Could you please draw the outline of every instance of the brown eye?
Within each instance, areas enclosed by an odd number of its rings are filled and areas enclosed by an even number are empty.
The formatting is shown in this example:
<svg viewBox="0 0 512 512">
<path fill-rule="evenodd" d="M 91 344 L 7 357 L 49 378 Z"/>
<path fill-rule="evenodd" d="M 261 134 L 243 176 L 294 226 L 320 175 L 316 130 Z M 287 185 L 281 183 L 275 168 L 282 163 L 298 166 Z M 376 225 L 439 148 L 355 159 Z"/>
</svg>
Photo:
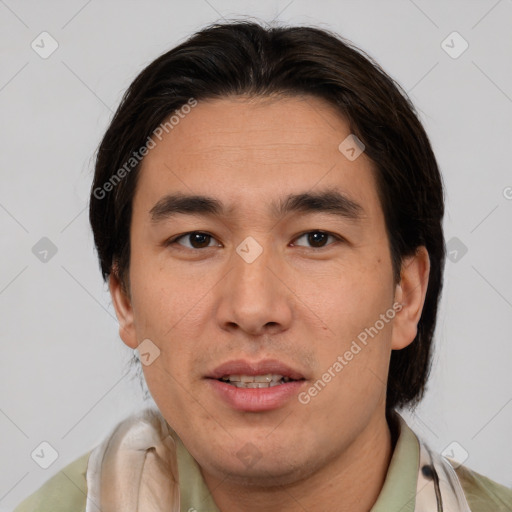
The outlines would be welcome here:
<svg viewBox="0 0 512 512">
<path fill-rule="evenodd" d="M 211 246 L 210 242 L 215 239 L 210 235 L 206 233 L 200 232 L 190 232 L 175 238 L 170 241 L 168 245 L 178 244 L 190 249 L 203 249 Z M 183 243 L 185 240 L 189 244 Z"/>
<path fill-rule="evenodd" d="M 295 240 L 299 240 L 305 238 L 310 247 L 315 248 L 322 248 L 327 245 L 327 241 L 331 238 L 335 240 L 340 240 L 340 238 L 336 236 L 326 232 L 320 231 L 312 231 L 305 233 Z M 302 244 L 293 243 L 294 245 L 298 245 L 302 246 Z"/>
</svg>

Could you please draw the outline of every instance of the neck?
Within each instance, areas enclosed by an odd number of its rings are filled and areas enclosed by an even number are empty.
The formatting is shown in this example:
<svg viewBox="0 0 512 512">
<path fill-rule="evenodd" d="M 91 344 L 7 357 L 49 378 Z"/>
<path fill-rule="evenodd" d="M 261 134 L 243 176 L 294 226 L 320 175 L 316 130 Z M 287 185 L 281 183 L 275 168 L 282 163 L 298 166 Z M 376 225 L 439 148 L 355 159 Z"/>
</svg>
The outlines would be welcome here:
<svg viewBox="0 0 512 512">
<path fill-rule="evenodd" d="M 368 512 L 376 501 L 383 486 L 393 451 L 394 441 L 384 414 L 382 413 L 373 419 L 351 444 L 334 460 L 306 478 L 285 486 L 267 487 L 249 487 L 234 483 L 228 479 L 202 472 L 204 479 L 218 508 L 224 512 L 233 512 L 241 510 L 248 512 L 258 512 L 262 510 L 270 512 L 284 512 L 300 510 L 316 511 L 333 509 L 333 503 L 337 512 Z"/>
</svg>

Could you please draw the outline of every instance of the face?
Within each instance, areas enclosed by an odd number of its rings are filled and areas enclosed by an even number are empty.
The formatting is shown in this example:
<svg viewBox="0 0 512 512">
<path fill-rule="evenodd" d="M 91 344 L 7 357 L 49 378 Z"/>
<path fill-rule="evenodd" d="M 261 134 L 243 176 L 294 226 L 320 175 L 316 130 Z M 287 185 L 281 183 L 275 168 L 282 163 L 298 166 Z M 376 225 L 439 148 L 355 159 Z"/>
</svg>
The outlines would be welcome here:
<svg viewBox="0 0 512 512">
<path fill-rule="evenodd" d="M 294 481 L 327 466 L 384 421 L 386 381 L 391 350 L 402 348 L 413 340 L 425 289 L 426 261 L 410 260 L 398 286 L 394 281 L 384 217 L 378 198 L 373 165 L 364 152 L 355 161 L 337 148 L 351 132 L 347 123 L 329 104 L 311 97 L 252 99 L 239 97 L 199 103 L 145 156 L 133 202 L 129 294 L 125 295 L 115 277 L 111 277 L 111 291 L 120 322 L 120 334 L 126 344 L 135 349 L 144 339 L 149 355 L 143 368 L 148 387 L 162 414 L 206 473 L 219 476 L 230 474 L 259 483 Z M 262 387 L 238 387 L 237 381 L 263 381 Z M 413 292 L 405 301 L 404 284 Z"/>
</svg>

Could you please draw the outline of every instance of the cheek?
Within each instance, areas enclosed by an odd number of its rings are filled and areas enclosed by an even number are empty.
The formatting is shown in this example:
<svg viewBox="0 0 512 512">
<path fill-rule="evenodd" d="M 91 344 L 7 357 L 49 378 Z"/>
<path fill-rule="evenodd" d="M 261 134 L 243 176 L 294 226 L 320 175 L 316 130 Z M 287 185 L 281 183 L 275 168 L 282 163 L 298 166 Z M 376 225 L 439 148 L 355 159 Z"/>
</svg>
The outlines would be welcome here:
<svg viewBox="0 0 512 512">
<path fill-rule="evenodd" d="M 177 325 L 186 317 L 193 307 L 194 295 L 196 303 L 199 291 L 189 286 L 184 286 L 183 280 L 166 272 L 153 262 L 149 261 L 145 265 L 143 259 L 131 266 L 132 302 L 135 325 L 138 336 L 153 338 L 163 341 L 168 338 Z"/>
<path fill-rule="evenodd" d="M 318 313 L 319 317 L 328 328 L 331 334 L 337 336 L 344 340 L 355 337 L 363 330 L 373 325 L 392 305 L 394 289 L 390 262 L 386 261 L 383 257 L 375 258 L 367 263 L 361 258 L 356 258 L 349 264 L 340 266 L 319 281 L 311 281 L 309 287 L 304 287 L 301 295 L 306 303 L 312 306 L 311 309 Z"/>
<path fill-rule="evenodd" d="M 378 400 L 385 386 L 391 349 L 391 337 L 393 321 L 395 314 L 393 307 L 393 283 L 390 262 L 382 256 L 367 263 L 360 261 L 350 269 L 342 269 L 339 274 L 339 282 L 330 281 L 329 286 L 317 301 L 317 305 L 322 321 L 328 326 L 328 330 L 324 331 L 324 341 L 316 345 L 317 356 L 321 363 L 320 373 L 317 378 L 330 381 L 328 386 L 331 390 L 324 395 L 325 401 L 333 400 L 351 407 L 368 400 Z"/>
<path fill-rule="evenodd" d="M 166 387 L 178 385 L 175 380 L 182 381 L 190 370 L 191 361 L 195 356 L 194 343 L 200 336 L 200 330 L 204 322 L 204 312 L 208 300 L 199 300 L 205 293 L 200 286 L 192 286 L 183 279 L 162 271 L 156 267 L 153 273 L 148 266 L 145 272 L 135 268 L 133 274 L 137 276 L 133 281 L 132 292 L 132 302 L 136 334 L 139 342 L 148 338 L 157 346 L 159 354 L 155 362 L 143 368 L 149 384 L 165 383 Z"/>
<path fill-rule="evenodd" d="M 309 404 L 311 416 L 326 417 L 326 421 L 333 426 L 346 421 L 348 411 L 352 422 L 362 425 L 366 424 L 369 416 L 378 404 L 385 402 L 387 376 L 390 352 L 391 320 L 381 331 L 370 331 L 374 324 L 361 330 L 355 327 L 347 328 L 353 332 L 346 336 L 342 335 L 321 350 L 319 373 L 315 375 L 316 379 L 306 391 L 309 396 L 303 396 L 303 401 L 310 400 Z M 338 436 L 337 426 L 332 436 Z"/>
</svg>

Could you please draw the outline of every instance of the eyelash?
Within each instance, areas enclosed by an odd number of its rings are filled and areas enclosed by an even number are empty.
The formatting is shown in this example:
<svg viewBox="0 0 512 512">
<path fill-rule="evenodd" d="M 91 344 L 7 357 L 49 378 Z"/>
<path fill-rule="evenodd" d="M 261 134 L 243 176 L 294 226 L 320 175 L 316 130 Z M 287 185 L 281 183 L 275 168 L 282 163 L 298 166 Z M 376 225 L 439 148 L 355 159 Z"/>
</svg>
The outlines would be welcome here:
<svg viewBox="0 0 512 512">
<path fill-rule="evenodd" d="M 198 231 L 192 231 L 174 237 L 166 241 L 165 244 L 167 246 L 176 245 L 180 239 L 188 237 L 195 234 L 199 234 L 208 236 L 215 240 L 214 236 L 206 232 Z M 315 233 L 319 233 L 334 238 L 336 242 L 342 242 L 346 240 L 340 236 L 326 231 L 320 230 L 311 230 L 303 233 L 297 236 L 294 240 L 297 240 L 309 234 Z M 197 248 L 181 246 L 185 249 L 196 250 L 196 251 L 203 250 L 207 249 L 212 247 L 208 246 L 203 248 Z M 333 243 L 320 247 L 310 247 L 308 248 L 320 250 L 328 247 Z"/>
</svg>

